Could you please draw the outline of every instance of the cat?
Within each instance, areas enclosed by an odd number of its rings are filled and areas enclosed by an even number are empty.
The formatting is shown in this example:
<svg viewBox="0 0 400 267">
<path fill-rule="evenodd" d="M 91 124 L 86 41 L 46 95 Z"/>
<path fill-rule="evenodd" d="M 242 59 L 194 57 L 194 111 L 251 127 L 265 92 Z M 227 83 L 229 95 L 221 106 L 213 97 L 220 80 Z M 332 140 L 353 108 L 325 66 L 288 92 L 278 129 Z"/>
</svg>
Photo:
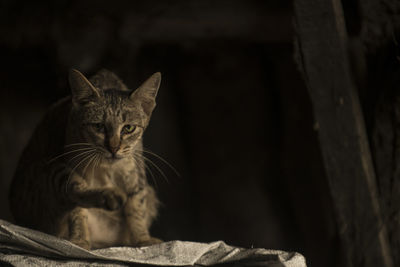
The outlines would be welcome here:
<svg viewBox="0 0 400 267">
<path fill-rule="evenodd" d="M 73 68 L 69 73 L 69 83 L 72 94 L 53 105 L 39 124 L 22 154 L 12 181 L 9 195 L 11 211 L 17 224 L 45 232 L 68 240 L 77 245 L 86 249 L 95 249 L 113 246 L 144 246 L 163 242 L 149 234 L 149 228 L 157 213 L 159 203 L 154 190 L 147 181 L 143 153 L 142 135 L 148 125 L 153 110 L 156 104 L 155 100 L 161 81 L 161 73 L 155 73 L 137 89 L 132 91 L 113 73 L 107 70 L 101 70 L 88 80 L 83 74 Z"/>
</svg>

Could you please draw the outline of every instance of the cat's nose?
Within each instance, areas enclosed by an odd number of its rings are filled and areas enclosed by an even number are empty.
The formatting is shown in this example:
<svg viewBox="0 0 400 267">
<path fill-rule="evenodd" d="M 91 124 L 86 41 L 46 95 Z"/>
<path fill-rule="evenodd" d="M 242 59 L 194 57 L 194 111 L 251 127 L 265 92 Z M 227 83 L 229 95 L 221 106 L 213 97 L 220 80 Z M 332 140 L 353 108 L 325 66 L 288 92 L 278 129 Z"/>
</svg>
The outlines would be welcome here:
<svg viewBox="0 0 400 267">
<path fill-rule="evenodd" d="M 111 153 L 114 155 L 118 152 L 119 148 L 118 146 L 114 147 L 111 147 L 109 148 Z"/>
<path fill-rule="evenodd" d="M 108 147 L 110 152 L 115 156 L 120 147 L 120 139 L 119 135 L 116 134 L 111 136 L 110 137 L 108 141 Z"/>
</svg>

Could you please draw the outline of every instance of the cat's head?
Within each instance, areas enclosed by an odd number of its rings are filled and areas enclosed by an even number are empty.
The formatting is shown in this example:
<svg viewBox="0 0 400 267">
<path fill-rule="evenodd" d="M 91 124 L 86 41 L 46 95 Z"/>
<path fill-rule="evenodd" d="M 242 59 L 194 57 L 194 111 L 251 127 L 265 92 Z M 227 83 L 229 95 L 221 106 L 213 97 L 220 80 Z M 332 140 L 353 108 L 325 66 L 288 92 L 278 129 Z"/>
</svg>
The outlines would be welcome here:
<svg viewBox="0 0 400 267">
<path fill-rule="evenodd" d="M 92 83 L 82 74 L 78 71 L 74 69 L 70 71 L 69 79 L 72 95 L 72 107 L 69 125 L 67 130 L 74 136 L 73 143 L 87 144 L 88 148 L 93 147 L 102 157 L 112 161 L 123 158 L 131 157 L 137 144 L 140 140 L 144 131 L 148 124 L 153 110 L 156 104 L 155 100 L 161 80 L 161 73 L 155 73 L 138 88 L 131 91 L 127 89 L 122 83 L 113 73 L 105 71 L 107 75 L 103 75 L 101 79 Z M 123 85 L 118 88 L 106 88 L 109 84 L 114 85 L 119 83 Z M 114 82 L 109 80 L 114 78 Z"/>
</svg>

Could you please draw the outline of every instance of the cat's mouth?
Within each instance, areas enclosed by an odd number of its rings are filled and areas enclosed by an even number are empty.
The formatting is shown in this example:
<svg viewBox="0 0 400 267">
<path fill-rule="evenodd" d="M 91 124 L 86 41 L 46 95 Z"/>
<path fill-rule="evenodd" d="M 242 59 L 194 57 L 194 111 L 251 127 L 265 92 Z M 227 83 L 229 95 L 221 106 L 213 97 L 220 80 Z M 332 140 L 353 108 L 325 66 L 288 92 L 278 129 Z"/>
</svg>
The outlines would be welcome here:
<svg viewBox="0 0 400 267">
<path fill-rule="evenodd" d="M 120 155 L 114 154 L 111 154 L 111 153 L 105 157 L 107 160 L 112 162 L 113 161 L 117 161 L 122 159 L 124 158 Z"/>
</svg>

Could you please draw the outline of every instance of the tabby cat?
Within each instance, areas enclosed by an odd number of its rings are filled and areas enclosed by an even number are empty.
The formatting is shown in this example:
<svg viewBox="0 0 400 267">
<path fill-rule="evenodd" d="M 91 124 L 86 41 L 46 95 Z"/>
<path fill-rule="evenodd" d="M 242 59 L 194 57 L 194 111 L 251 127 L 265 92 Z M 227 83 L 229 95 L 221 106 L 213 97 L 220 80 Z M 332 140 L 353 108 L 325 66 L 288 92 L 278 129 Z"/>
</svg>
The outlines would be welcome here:
<svg viewBox="0 0 400 267">
<path fill-rule="evenodd" d="M 17 224 L 39 230 L 68 240 L 86 249 L 94 249 L 112 246 L 142 246 L 162 242 L 149 234 L 149 227 L 157 214 L 158 200 L 153 189 L 146 180 L 142 141 L 142 135 L 148 125 L 150 117 L 155 106 L 155 100 L 161 80 L 161 73 L 155 73 L 136 90 L 130 91 L 114 73 L 103 69 L 88 80 L 78 70 L 70 70 L 69 79 L 72 96 L 63 99 L 51 107 L 35 131 L 21 157 L 10 190 L 10 207 Z"/>
</svg>

